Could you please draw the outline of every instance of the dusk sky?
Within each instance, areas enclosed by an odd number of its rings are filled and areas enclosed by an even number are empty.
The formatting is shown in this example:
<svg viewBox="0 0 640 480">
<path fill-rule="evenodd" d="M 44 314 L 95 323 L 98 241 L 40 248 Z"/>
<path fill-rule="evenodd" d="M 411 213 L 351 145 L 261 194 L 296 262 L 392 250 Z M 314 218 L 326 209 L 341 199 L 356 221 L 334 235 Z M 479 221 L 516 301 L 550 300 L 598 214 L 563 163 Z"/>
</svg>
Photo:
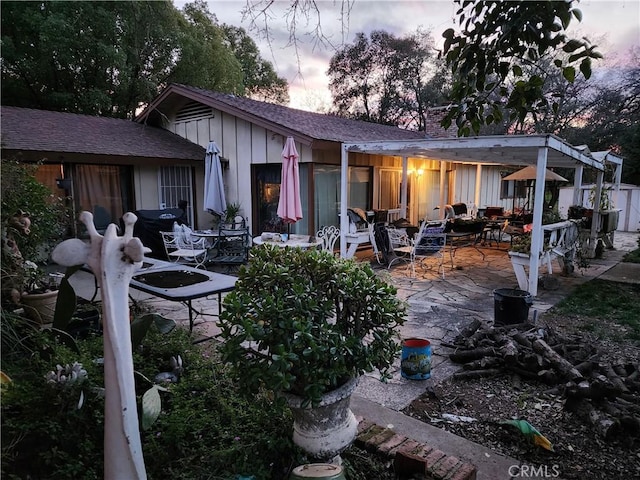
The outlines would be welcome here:
<svg viewBox="0 0 640 480">
<path fill-rule="evenodd" d="M 220 22 L 245 28 L 259 46 L 262 56 L 273 63 L 278 74 L 290 83 L 291 107 L 312 110 L 317 106 L 329 105 L 330 98 L 326 73 L 330 59 L 340 45 L 352 42 L 357 32 L 369 33 L 374 30 L 383 30 L 399 35 L 415 32 L 418 27 L 431 31 L 437 46 L 441 44 L 441 32 L 452 26 L 456 7 L 452 1 L 430 0 L 384 1 L 358 0 L 354 2 L 344 36 L 341 27 L 341 0 L 319 1 L 323 33 L 332 40 L 333 46 L 313 44 L 311 33 L 315 27 L 315 18 L 307 26 L 303 23 L 298 26 L 298 62 L 294 47 L 289 44 L 289 30 L 284 18 L 291 1 L 277 0 L 271 10 L 272 18 L 268 21 L 272 37 L 271 46 L 249 29 L 248 19 L 242 19 L 242 11 L 246 4 L 246 0 L 209 0 L 209 10 L 216 15 Z M 582 23 L 574 21 L 570 32 L 577 36 L 586 36 L 599 47 L 607 62 L 623 62 L 621 55 L 633 46 L 640 47 L 640 0 L 583 0 L 576 5 L 583 13 Z M 176 6 L 181 7 L 185 2 L 175 1 Z"/>
</svg>

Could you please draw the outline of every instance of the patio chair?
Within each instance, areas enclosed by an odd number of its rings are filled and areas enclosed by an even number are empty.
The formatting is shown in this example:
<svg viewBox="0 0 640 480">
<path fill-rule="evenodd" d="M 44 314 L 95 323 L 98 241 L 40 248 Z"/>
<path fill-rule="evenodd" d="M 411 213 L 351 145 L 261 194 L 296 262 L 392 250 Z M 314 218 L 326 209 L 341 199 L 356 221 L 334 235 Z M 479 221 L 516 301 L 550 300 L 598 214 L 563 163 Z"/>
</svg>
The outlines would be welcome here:
<svg viewBox="0 0 640 480">
<path fill-rule="evenodd" d="M 336 242 L 340 236 L 340 229 L 334 226 L 323 226 L 316 234 L 317 238 L 322 240 L 322 250 L 332 253 L 334 252 Z"/>
<path fill-rule="evenodd" d="M 397 261 L 405 261 L 410 260 L 411 242 L 405 230 L 392 227 L 387 227 L 386 231 L 388 237 L 389 251 L 395 253 L 388 261 L 388 269 Z"/>
<path fill-rule="evenodd" d="M 213 264 L 226 266 L 227 270 L 248 263 L 249 251 L 251 243 L 251 237 L 248 228 L 236 228 L 232 229 L 224 228 L 220 228 L 217 240 L 215 246 L 215 255 L 209 259 L 209 263 Z"/>
<path fill-rule="evenodd" d="M 208 251 L 206 247 L 205 238 L 196 238 L 191 235 L 190 227 L 174 224 L 174 230 L 171 232 L 160 232 L 163 241 L 164 249 L 168 259 L 176 263 L 181 263 L 199 268 L 205 268 L 205 263 Z"/>
<path fill-rule="evenodd" d="M 397 247 L 394 251 L 397 255 L 409 253 L 409 257 L 411 272 L 411 276 L 415 277 L 416 264 L 424 268 L 427 260 L 434 258 L 439 258 L 438 269 L 442 271 L 441 275 L 444 280 L 444 255 L 446 244 L 446 236 L 443 225 L 429 225 L 423 222 L 418 233 L 410 246 Z"/>
</svg>

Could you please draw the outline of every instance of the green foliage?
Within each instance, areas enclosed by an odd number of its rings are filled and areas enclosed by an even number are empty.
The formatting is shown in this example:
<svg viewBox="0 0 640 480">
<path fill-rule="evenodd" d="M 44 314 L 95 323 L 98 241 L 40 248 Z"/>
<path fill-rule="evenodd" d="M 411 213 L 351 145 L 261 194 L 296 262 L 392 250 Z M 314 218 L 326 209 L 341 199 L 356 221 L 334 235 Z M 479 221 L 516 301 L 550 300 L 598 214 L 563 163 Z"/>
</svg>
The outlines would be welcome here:
<svg viewBox="0 0 640 480">
<path fill-rule="evenodd" d="M 330 78 L 329 86 L 337 113 L 342 116 L 389 125 L 395 125 L 425 131 L 425 126 L 426 111 L 429 107 L 441 104 L 446 81 L 443 66 L 435 60 L 433 41 L 430 35 L 419 31 L 406 37 L 400 38 L 383 31 L 373 31 L 368 39 L 364 33 L 358 33 L 353 44 L 345 46 L 331 58 L 328 74 Z"/>
<path fill-rule="evenodd" d="M 54 196 L 48 188 L 36 180 L 35 175 L 38 166 L 21 163 L 15 160 L 1 159 L 1 195 L 2 201 L 1 208 L 3 220 L 21 210 L 30 213 L 31 225 L 29 235 L 20 235 L 15 238 L 23 258 L 38 262 L 45 260 L 54 246 L 61 240 L 69 223 L 69 213 L 64 204 L 64 199 Z"/>
<path fill-rule="evenodd" d="M 336 258 L 328 252 L 266 246 L 253 250 L 248 266 L 241 268 L 235 290 L 225 297 L 219 324 L 224 342 L 220 347 L 223 360 L 231 365 L 233 375 L 248 393 L 258 391 L 263 387 L 278 392 L 290 392 L 303 397 L 303 404 L 317 404 L 323 394 L 339 386 L 350 378 L 378 369 L 384 379 L 388 377 L 388 370 L 400 350 L 396 327 L 404 322 L 405 306 L 396 296 L 396 289 L 376 276 L 370 266 Z"/>
<path fill-rule="evenodd" d="M 30 290 L 49 287 L 48 277 L 39 265 L 47 261 L 51 250 L 64 236 L 70 222 L 69 213 L 64 204 L 64 199 L 54 196 L 47 187 L 36 180 L 35 175 L 38 166 L 20 163 L 14 160 L 2 159 L 1 167 L 2 255 L 1 271 L 2 297 L 2 305 L 7 306 L 16 300 L 15 295 Z M 8 224 L 8 219 L 20 210 L 29 213 L 31 223 L 28 235 Z M 6 240 L 11 238 L 16 244 L 20 253 L 18 257 Z"/>
<path fill-rule="evenodd" d="M 445 40 L 443 54 L 455 77 L 450 98 L 455 103 L 441 124 L 446 129 L 455 121 L 459 137 L 478 133 L 483 125 L 502 122 L 502 101 L 506 99 L 504 106 L 509 111 L 511 120 L 517 120 L 522 123 L 529 114 L 547 110 L 549 103 L 543 92 L 546 73 L 536 68 L 522 68 L 534 66 L 547 53 L 561 50 L 567 55 L 554 60 L 554 68 L 559 69 L 567 82 L 573 82 L 577 75 L 576 66 L 583 77 L 588 79 L 591 75 L 591 61 L 602 57 L 586 39 L 571 39 L 565 33 L 573 18 L 581 21 L 582 13 L 573 7 L 573 1 L 563 2 L 550 1 L 532 2 L 487 2 L 476 0 L 456 0 L 460 7 L 456 13 L 460 32 L 448 28 L 443 34 Z"/>
<path fill-rule="evenodd" d="M 169 359 L 178 354 L 183 358 L 185 367 L 179 383 L 152 388 L 161 398 L 162 410 L 157 420 L 142 435 L 146 468 L 150 479 L 192 480 L 198 478 L 232 478 L 236 475 L 255 475 L 255 479 L 284 479 L 290 466 L 298 463 L 299 454 L 290 441 L 292 422 L 288 410 L 262 391 L 249 400 L 240 394 L 238 385 L 230 379 L 214 348 L 194 344 L 187 330 L 177 328 L 166 334 L 152 326 L 140 347 L 135 350 L 136 392 L 140 402 L 150 386 L 146 379 L 170 368 Z M 14 316 L 3 311 L 2 368 L 13 380 L 2 396 L 2 478 L 98 479 L 103 477 L 103 372 L 101 362 L 95 361 L 102 356 L 102 338 L 95 335 L 79 342 L 80 354 L 59 343 L 51 331 L 22 330 L 16 336 L 22 340 L 5 349 L 5 326 Z M 59 365 L 73 364 L 78 361 L 88 373 L 83 384 L 68 386 L 47 383 L 44 376 Z M 84 406 L 77 408 L 81 391 L 84 395 Z"/>
<path fill-rule="evenodd" d="M 140 1 L 51 2 L 3 2 L 1 23 L 2 39 L 2 103 L 19 106 L 125 118 L 133 117 L 141 105 L 149 103 L 168 82 L 186 83 L 195 86 L 243 95 L 261 91 L 277 91 L 282 99 L 286 88 L 286 82 L 278 77 L 269 63 L 259 58 L 254 44 L 254 64 L 247 62 L 247 58 L 237 58 L 226 35 L 202 0 L 187 4 L 182 13 L 169 1 Z M 250 51 L 251 41 L 246 35 L 238 56 Z"/>
</svg>

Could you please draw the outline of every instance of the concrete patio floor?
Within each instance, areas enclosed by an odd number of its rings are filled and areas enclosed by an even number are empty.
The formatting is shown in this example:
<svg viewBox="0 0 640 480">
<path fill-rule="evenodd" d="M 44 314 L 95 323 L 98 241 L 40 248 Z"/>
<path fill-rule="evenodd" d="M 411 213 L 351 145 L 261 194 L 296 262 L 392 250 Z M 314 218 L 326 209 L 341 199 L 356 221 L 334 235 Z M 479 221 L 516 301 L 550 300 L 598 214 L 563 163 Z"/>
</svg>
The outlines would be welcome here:
<svg viewBox="0 0 640 480">
<path fill-rule="evenodd" d="M 413 279 L 406 263 L 396 263 L 390 270 L 377 264 L 370 249 L 359 250 L 356 256 L 360 261 L 369 262 L 378 274 L 385 277 L 397 287 L 399 297 L 408 303 L 407 321 L 399 330 L 402 339 L 415 337 L 428 339 L 432 345 L 432 378 L 423 381 L 407 380 L 400 375 L 400 357 L 393 366 L 393 378 L 386 383 L 380 382 L 377 373 L 366 374 L 361 380 L 356 393 L 385 407 L 398 411 L 406 407 L 429 387 L 450 377 L 459 368 L 448 361 L 449 349 L 442 344 L 450 343 L 459 331 L 476 318 L 484 322 L 494 322 L 494 288 L 519 288 L 507 252 L 508 243 L 502 243 L 499 247 L 480 247 L 486 258 L 473 248 L 462 248 L 457 251 L 454 258 L 455 269 L 451 269 L 448 256 L 445 257 L 445 279 L 441 278 L 435 270 L 418 271 Z M 638 234 L 630 232 L 616 232 L 614 250 L 606 250 L 602 259 L 590 259 L 591 266 L 584 270 L 576 270 L 571 276 L 564 276 L 558 263 L 554 262 L 554 276 L 558 281 L 557 289 L 547 290 L 540 288 L 529 311 L 529 318 L 534 319 L 560 301 L 577 285 L 602 275 L 618 263 L 625 253 L 636 248 Z M 143 301 L 145 306 L 151 310 L 172 319 L 187 329 L 189 320 L 187 307 L 181 303 L 168 301 L 131 289 L 130 294 L 135 301 Z M 197 338 L 212 338 L 218 333 L 215 315 L 205 315 L 196 317 L 194 331 Z M 70 279 L 79 296 L 90 300 L 94 293 L 93 277 L 88 273 L 78 272 Z M 192 301 L 196 311 L 218 313 L 217 294 L 206 298 Z"/>
</svg>

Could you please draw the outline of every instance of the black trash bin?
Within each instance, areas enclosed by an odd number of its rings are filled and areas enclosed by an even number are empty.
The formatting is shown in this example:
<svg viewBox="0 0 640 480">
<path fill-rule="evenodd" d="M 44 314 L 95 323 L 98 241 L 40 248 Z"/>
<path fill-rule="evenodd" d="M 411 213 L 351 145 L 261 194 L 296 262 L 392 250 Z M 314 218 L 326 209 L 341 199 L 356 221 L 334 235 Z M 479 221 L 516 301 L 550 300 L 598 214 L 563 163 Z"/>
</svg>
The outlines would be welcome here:
<svg viewBox="0 0 640 480">
<path fill-rule="evenodd" d="M 494 325 L 507 325 L 521 323 L 525 323 L 528 319 L 529 308 L 533 302 L 532 297 L 529 292 L 523 290 L 510 288 L 503 288 L 493 290 L 494 298 Z"/>
</svg>

